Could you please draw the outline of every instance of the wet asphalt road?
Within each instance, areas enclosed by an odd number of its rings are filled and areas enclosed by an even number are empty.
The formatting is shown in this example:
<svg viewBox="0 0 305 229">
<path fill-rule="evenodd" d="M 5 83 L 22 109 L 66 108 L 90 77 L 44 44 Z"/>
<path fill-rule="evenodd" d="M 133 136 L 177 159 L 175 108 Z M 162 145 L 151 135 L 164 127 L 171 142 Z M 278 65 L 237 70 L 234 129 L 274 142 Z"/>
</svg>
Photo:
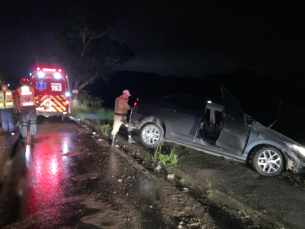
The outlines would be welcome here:
<svg viewBox="0 0 305 229">
<path fill-rule="evenodd" d="M 38 117 L 38 131 L 34 144 L 17 144 L 17 148 L 13 150 L 11 157 L 5 168 L 5 178 L 0 184 L 0 228 L 146 228 L 150 229 L 163 228 L 178 228 L 179 223 L 194 222 L 198 224 L 198 229 L 205 225 L 205 229 L 212 228 L 219 224 L 208 214 L 205 208 L 192 197 L 160 178 L 155 178 L 143 171 L 136 169 L 123 158 L 106 146 L 101 146 L 94 141 L 90 130 L 70 120 L 66 123 L 60 123 L 60 119 Z M 233 221 L 229 220 L 219 228 L 244 228 Z"/>
</svg>

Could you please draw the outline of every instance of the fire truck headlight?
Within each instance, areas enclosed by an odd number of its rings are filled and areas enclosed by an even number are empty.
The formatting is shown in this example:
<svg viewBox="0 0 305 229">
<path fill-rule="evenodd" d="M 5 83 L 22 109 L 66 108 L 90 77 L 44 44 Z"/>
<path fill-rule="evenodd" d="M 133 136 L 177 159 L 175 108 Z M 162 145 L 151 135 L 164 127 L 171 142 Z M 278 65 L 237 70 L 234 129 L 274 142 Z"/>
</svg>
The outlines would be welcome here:
<svg viewBox="0 0 305 229">
<path fill-rule="evenodd" d="M 40 71 L 38 73 L 38 78 L 44 78 L 45 74 L 44 72 Z"/>
<path fill-rule="evenodd" d="M 55 74 L 54 72 L 54 77 L 55 79 L 59 79 L 63 76 L 59 73 L 57 72 Z"/>
<path fill-rule="evenodd" d="M 68 97 L 70 96 L 70 92 L 65 92 L 65 96 Z"/>
</svg>

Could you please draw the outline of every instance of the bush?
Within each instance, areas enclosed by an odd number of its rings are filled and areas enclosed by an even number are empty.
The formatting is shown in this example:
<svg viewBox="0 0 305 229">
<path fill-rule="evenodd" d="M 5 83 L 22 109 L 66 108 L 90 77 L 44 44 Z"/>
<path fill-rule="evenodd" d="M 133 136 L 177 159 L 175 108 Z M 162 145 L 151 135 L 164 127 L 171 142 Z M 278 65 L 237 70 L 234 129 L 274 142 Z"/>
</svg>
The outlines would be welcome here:
<svg viewBox="0 0 305 229">
<path fill-rule="evenodd" d="M 73 104 L 71 104 L 71 115 L 83 120 L 86 113 L 90 113 L 99 115 L 103 116 L 108 120 L 112 120 L 114 115 L 114 110 L 111 109 L 101 108 L 103 102 L 104 102 L 101 98 L 90 95 L 87 91 L 82 90 L 79 95 L 79 104 L 77 107 L 73 107 Z"/>
<path fill-rule="evenodd" d="M 99 124 L 100 130 L 103 137 L 108 138 L 108 132 L 111 128 L 109 124 Z"/>
<path fill-rule="evenodd" d="M 104 101 L 99 97 L 93 96 L 89 94 L 89 91 L 81 90 L 79 96 L 79 101 L 80 105 L 83 105 L 90 108 L 97 109 L 101 107 Z"/>
<path fill-rule="evenodd" d="M 162 147 L 160 144 L 155 150 L 154 154 L 151 158 L 151 160 L 155 163 L 159 163 L 165 165 L 166 167 L 167 172 L 170 173 L 172 172 L 172 168 L 178 166 L 178 159 L 176 154 L 174 154 L 175 148 L 176 147 L 171 148 L 171 153 L 169 154 L 162 154 Z"/>
<path fill-rule="evenodd" d="M 113 119 L 114 114 L 114 110 L 111 109 L 101 108 L 97 110 L 96 110 L 95 114 L 96 114 L 106 117 L 106 119 L 111 120 Z"/>
</svg>

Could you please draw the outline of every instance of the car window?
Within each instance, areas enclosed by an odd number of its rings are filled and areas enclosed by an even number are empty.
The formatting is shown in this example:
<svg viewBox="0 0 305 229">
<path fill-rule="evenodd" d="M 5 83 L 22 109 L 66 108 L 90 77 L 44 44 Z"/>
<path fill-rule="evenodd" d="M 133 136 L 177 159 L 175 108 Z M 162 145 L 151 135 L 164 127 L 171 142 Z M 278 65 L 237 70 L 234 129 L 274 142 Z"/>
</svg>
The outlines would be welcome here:
<svg viewBox="0 0 305 229">
<path fill-rule="evenodd" d="M 244 121 L 245 117 L 243 110 L 240 106 L 239 104 L 233 96 L 224 88 L 222 88 L 224 102 L 225 106 L 225 110 L 226 114 L 228 114 L 234 116 L 234 117 Z"/>
<path fill-rule="evenodd" d="M 211 119 L 210 114 L 210 109 L 207 108 L 205 111 L 205 120 L 204 120 L 209 126 L 210 124 L 210 117 Z"/>
<path fill-rule="evenodd" d="M 178 96 L 176 106 L 189 110 L 194 111 L 198 113 L 200 113 L 203 105 L 203 100 L 200 98 L 188 96 Z"/>
<path fill-rule="evenodd" d="M 214 123 L 219 124 L 222 119 L 222 112 L 216 111 L 215 112 L 215 120 L 216 122 Z"/>
</svg>

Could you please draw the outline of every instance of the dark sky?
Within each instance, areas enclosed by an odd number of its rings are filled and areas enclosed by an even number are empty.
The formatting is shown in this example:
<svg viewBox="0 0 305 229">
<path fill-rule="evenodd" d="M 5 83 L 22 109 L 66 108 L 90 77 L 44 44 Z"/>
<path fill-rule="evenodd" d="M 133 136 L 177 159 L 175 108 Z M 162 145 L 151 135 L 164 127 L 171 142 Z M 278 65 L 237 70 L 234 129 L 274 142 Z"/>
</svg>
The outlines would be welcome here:
<svg viewBox="0 0 305 229">
<path fill-rule="evenodd" d="M 210 73 L 231 73 L 238 67 L 264 72 L 288 75 L 292 73 L 303 74 L 305 43 L 305 5 L 303 1 L 197 1 L 193 0 L 183 1 L 159 1 L 121 0 L 120 2 L 131 9 L 120 21 L 117 30 L 112 33 L 121 36 L 123 41 L 127 42 L 135 53 L 135 59 L 128 62 L 123 66 L 116 67 L 117 70 L 130 70 L 157 73 L 163 75 L 188 75 L 200 77 Z M 8 1 L 0 0 L 0 72 L 9 77 L 21 78 L 22 74 L 27 75 L 34 60 L 33 54 L 47 53 L 51 56 L 52 40 L 48 33 L 48 28 L 54 20 L 64 14 L 73 0 L 60 1 L 16 0 Z"/>
<path fill-rule="evenodd" d="M 125 65 L 123 69 L 154 72 L 165 75 L 175 74 L 180 75 L 202 76 L 208 73 L 228 72 L 233 71 L 237 66 L 256 70 L 260 72 L 291 73 L 303 73 L 305 44 L 305 12 L 304 2 L 298 1 L 190 1 L 137 1 L 132 4 L 131 10 L 126 19 L 121 21 L 119 29 L 136 54 L 136 58 Z"/>
</svg>

